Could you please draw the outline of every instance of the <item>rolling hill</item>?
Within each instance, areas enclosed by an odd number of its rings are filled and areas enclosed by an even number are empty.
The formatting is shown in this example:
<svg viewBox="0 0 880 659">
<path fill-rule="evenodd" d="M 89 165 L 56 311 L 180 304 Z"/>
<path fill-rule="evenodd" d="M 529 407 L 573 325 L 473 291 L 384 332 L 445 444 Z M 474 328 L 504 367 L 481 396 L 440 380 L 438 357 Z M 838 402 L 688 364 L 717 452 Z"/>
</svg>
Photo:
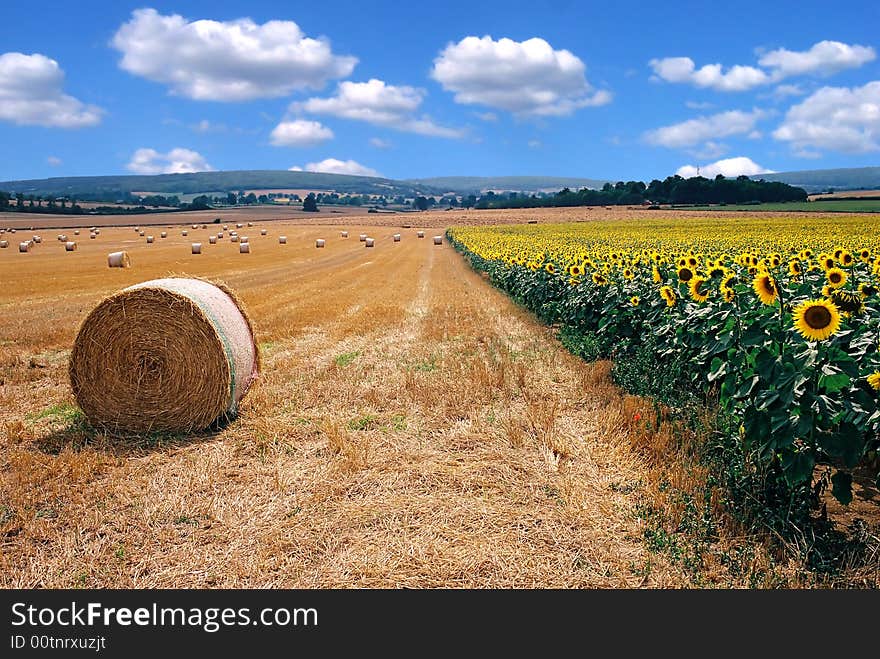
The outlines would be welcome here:
<svg viewBox="0 0 880 659">
<path fill-rule="evenodd" d="M 833 188 L 837 190 L 872 189 L 880 189 L 880 167 L 863 167 L 859 168 L 847 168 L 782 172 L 749 177 L 755 179 L 763 179 L 767 181 L 778 181 L 802 188 L 808 192 L 818 192 Z"/>
<path fill-rule="evenodd" d="M 464 193 L 468 194 L 491 190 L 511 191 L 531 193 L 542 191 L 555 192 L 567 187 L 573 190 L 588 188 L 599 189 L 605 184 L 606 180 L 582 178 L 537 176 L 507 176 L 485 177 L 451 176 L 416 179 L 407 179 L 406 182 L 416 185 L 422 185 L 440 189 L 446 192 Z"/>
</svg>

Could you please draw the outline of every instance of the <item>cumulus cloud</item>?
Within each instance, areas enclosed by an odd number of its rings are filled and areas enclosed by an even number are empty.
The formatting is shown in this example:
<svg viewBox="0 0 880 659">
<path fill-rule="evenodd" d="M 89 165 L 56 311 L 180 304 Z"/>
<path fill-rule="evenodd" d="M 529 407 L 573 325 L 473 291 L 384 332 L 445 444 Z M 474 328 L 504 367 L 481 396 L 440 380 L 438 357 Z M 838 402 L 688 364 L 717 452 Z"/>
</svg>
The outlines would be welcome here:
<svg viewBox="0 0 880 659">
<path fill-rule="evenodd" d="M 469 36 L 456 43 L 451 43 L 435 58 L 431 76 L 441 84 L 445 90 L 454 92 L 456 102 L 463 104 L 476 104 L 504 110 L 523 116 L 556 116 L 569 115 L 580 108 L 604 105 L 612 101 L 611 93 L 604 90 L 594 90 L 585 77 L 585 64 L 568 50 L 555 50 L 545 39 L 533 38 L 519 43 L 506 37 L 496 41 L 487 35 L 482 37 Z"/>
<path fill-rule="evenodd" d="M 134 10 L 130 20 L 119 28 L 111 44 L 124 55 L 119 65 L 128 72 L 169 86 L 172 93 L 198 100 L 235 101 L 284 96 L 298 89 L 320 89 L 331 79 L 349 76 L 357 62 L 356 57 L 335 55 L 327 39 L 307 37 L 295 22 L 274 20 L 259 25 L 249 18 L 226 21 L 202 20 L 191 21 L 177 14 L 165 16 L 150 8 Z"/>
<path fill-rule="evenodd" d="M 365 176 L 377 177 L 381 175 L 375 170 L 350 159 L 345 161 L 334 158 L 328 158 L 319 162 L 307 163 L 304 167 L 294 166 L 289 168 L 289 171 L 302 171 Z"/>
<path fill-rule="evenodd" d="M 333 138 L 334 134 L 331 129 L 327 128 L 319 122 L 298 119 L 290 121 L 283 121 L 274 128 L 270 136 L 270 143 L 276 146 L 305 147 L 315 146 Z"/>
<path fill-rule="evenodd" d="M 77 128 L 97 125 L 101 121 L 103 110 L 97 106 L 89 105 L 63 92 L 64 73 L 56 61 L 38 53 L 27 55 L 17 52 L 8 52 L 0 55 L 0 119 L 21 125 L 36 125 L 65 128 Z"/>
<path fill-rule="evenodd" d="M 291 104 L 290 111 L 329 115 L 352 120 L 362 121 L 376 125 L 431 136 L 453 138 L 464 137 L 464 131 L 438 125 L 426 116 L 418 117 L 416 113 L 426 94 L 425 90 L 409 86 L 400 86 L 390 85 L 379 79 L 371 79 L 366 82 L 355 82 L 347 81 L 339 83 L 335 95 L 328 98 L 311 98 L 304 102 Z"/>
<path fill-rule="evenodd" d="M 857 67 L 876 58 L 874 48 L 826 40 L 816 43 L 808 51 L 792 51 L 782 48 L 763 54 L 757 63 L 762 67 L 735 65 L 725 70 L 721 64 L 706 64 L 699 68 L 690 57 L 669 57 L 651 59 L 649 64 L 655 74 L 654 79 L 675 83 L 688 83 L 697 87 L 729 92 L 745 91 L 763 85 L 778 82 L 785 78 L 798 75 L 830 75 L 845 69 Z"/>
<path fill-rule="evenodd" d="M 876 54 L 873 48 L 859 45 L 850 45 L 836 41 L 825 40 L 814 44 L 808 51 L 792 51 L 782 48 L 764 54 L 758 61 L 761 66 L 772 69 L 774 77 L 778 79 L 795 75 L 814 74 L 827 76 L 848 68 L 855 68 L 875 59 Z"/>
<path fill-rule="evenodd" d="M 184 148 L 175 148 L 164 154 L 150 148 L 141 148 L 136 150 L 127 166 L 128 170 L 138 174 L 156 174 L 187 173 L 203 171 L 213 171 L 213 167 L 208 163 L 202 155 L 195 151 Z"/>
<path fill-rule="evenodd" d="M 681 167 L 677 170 L 676 174 L 685 178 L 691 178 L 699 175 L 708 178 L 713 178 L 719 174 L 728 177 L 735 177 L 741 175 L 752 176 L 774 172 L 765 168 L 746 157 L 741 156 L 722 160 L 701 166 L 687 165 Z"/>
<path fill-rule="evenodd" d="M 772 134 L 775 139 L 790 143 L 797 154 L 816 154 L 809 148 L 851 153 L 865 153 L 880 150 L 880 81 L 872 81 L 861 87 L 822 87 L 799 104 L 792 106 L 788 111 L 783 122 Z"/>
<path fill-rule="evenodd" d="M 644 133 L 644 139 L 650 144 L 672 148 L 691 147 L 701 143 L 733 135 L 751 133 L 754 129 L 756 122 L 765 116 L 765 112 L 755 108 L 752 112 L 734 111 L 729 111 L 707 116 L 703 116 L 675 124 L 658 128 Z"/>
<path fill-rule="evenodd" d="M 63 160 L 55 156 L 48 156 L 47 158 L 47 162 L 50 166 L 55 167 L 62 165 Z"/>
<path fill-rule="evenodd" d="M 670 57 L 659 59 L 652 59 L 649 63 L 657 78 L 674 83 L 688 83 L 701 88 L 709 88 L 719 91 L 744 91 L 771 81 L 769 75 L 763 71 L 754 67 L 737 65 L 731 67 L 725 72 L 721 64 L 707 64 L 698 69 L 694 61 L 688 57 Z"/>
</svg>

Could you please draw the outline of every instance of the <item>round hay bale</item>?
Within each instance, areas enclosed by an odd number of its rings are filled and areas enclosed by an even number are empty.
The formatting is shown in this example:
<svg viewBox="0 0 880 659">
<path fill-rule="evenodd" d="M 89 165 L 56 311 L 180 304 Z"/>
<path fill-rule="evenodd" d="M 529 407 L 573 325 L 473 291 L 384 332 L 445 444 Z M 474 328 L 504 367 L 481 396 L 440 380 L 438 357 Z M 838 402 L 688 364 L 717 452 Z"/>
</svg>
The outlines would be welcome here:
<svg viewBox="0 0 880 659">
<path fill-rule="evenodd" d="M 154 238 L 152 235 L 148 235 L 147 237 L 146 235 L 146 242 L 147 244 L 151 244 L 154 242 Z"/>
<path fill-rule="evenodd" d="M 249 240 L 247 236 L 239 236 L 241 237 L 239 239 L 241 243 L 248 243 L 249 241 Z"/>
<path fill-rule="evenodd" d="M 247 222 L 247 226 L 249 227 L 253 227 L 253 223 L 251 222 Z"/>
<path fill-rule="evenodd" d="M 344 238 L 348 238 L 349 236 L 349 232 L 347 231 L 341 231 L 341 237 Z"/>
<path fill-rule="evenodd" d="M 32 245 L 31 241 L 27 240 L 29 241 L 20 242 L 19 247 L 19 252 L 22 253 L 26 253 L 30 252 Z"/>
<path fill-rule="evenodd" d="M 223 230 L 226 231 L 228 230 L 228 225 L 224 224 L 223 226 Z"/>
<path fill-rule="evenodd" d="M 393 237 L 393 241 L 396 242 L 400 242 L 401 238 L 401 234 L 394 234 Z"/>
<path fill-rule="evenodd" d="M 80 231 L 81 230 L 78 229 L 74 230 L 74 235 L 80 235 Z"/>
<path fill-rule="evenodd" d="M 140 231 L 140 227 L 139 226 L 135 226 L 134 229 L 135 232 L 139 232 Z"/>
<path fill-rule="evenodd" d="M 260 235 L 262 236 L 266 236 L 267 234 L 267 230 L 265 229 L 261 229 Z"/>
<path fill-rule="evenodd" d="M 191 228 L 195 230 L 198 229 L 198 224 L 192 224 Z"/>
<path fill-rule="evenodd" d="M 96 235 L 100 235 L 100 229 L 95 228 L 95 229 L 92 230 L 92 234 L 93 233 Z"/>
<path fill-rule="evenodd" d="M 142 230 L 141 229 L 138 233 L 139 236 L 143 237 L 145 234 L 146 233 Z"/>
<path fill-rule="evenodd" d="M 80 328 L 70 356 L 69 374 L 73 392 L 80 407 L 93 425 L 112 433 L 132 434 L 162 431 L 186 432 L 200 430 L 235 416 L 240 403 L 259 373 L 259 356 L 250 321 L 234 294 L 224 286 L 197 279 L 167 278 L 148 281 L 126 288 L 102 301 L 87 317 Z"/>
<path fill-rule="evenodd" d="M 217 244 L 217 241 L 218 239 L 216 235 L 211 235 L 213 236 L 209 236 L 209 244 Z"/>
<path fill-rule="evenodd" d="M 188 235 L 188 231 L 187 230 L 183 230 L 182 232 L 182 236 L 185 237 L 189 236 Z"/>
<path fill-rule="evenodd" d="M 201 226 L 202 229 L 206 229 L 207 227 L 207 225 L 203 223 Z"/>
<path fill-rule="evenodd" d="M 243 254 L 246 253 L 250 253 L 249 244 L 250 243 L 243 242 L 239 244 L 239 252 Z"/>
<path fill-rule="evenodd" d="M 360 234 L 359 237 L 359 241 L 361 242 L 365 242 L 367 238 L 367 235 L 365 234 Z"/>
<path fill-rule="evenodd" d="M 90 233 L 89 238 L 94 240 L 95 239 L 97 238 L 97 234 L 95 233 Z"/>
<path fill-rule="evenodd" d="M 67 240 L 67 236 L 63 234 L 59 234 L 56 239 L 60 242 L 66 242 Z"/>
<path fill-rule="evenodd" d="M 224 236 L 224 232 L 220 231 L 219 233 L 218 231 L 217 237 L 218 239 L 222 239 Z"/>
<path fill-rule="evenodd" d="M 126 268 L 131 266 L 131 261 L 127 251 L 120 251 L 116 252 L 108 253 L 108 267 L 115 267 Z"/>
<path fill-rule="evenodd" d="M 202 244 L 200 243 L 192 243 L 191 248 L 191 253 L 194 254 L 201 254 L 201 250 Z"/>
<path fill-rule="evenodd" d="M 365 241 L 365 247 L 370 248 L 374 247 L 374 240 L 375 239 L 367 237 Z"/>
<path fill-rule="evenodd" d="M 239 242 L 239 236 L 237 235 L 231 235 L 230 237 L 230 241 L 233 242 Z"/>
<path fill-rule="evenodd" d="M 69 241 L 65 243 L 65 250 L 69 252 L 76 251 L 77 247 L 77 243 L 75 242 Z"/>
<path fill-rule="evenodd" d="M 434 245 L 441 245 L 442 243 L 442 236 L 435 236 L 434 235 L 433 240 Z"/>
<path fill-rule="evenodd" d="M 420 238 L 424 238 L 425 236 L 425 232 L 423 231 L 417 231 L 417 237 Z"/>
<path fill-rule="evenodd" d="M 38 235 L 34 235 L 32 238 L 33 242 L 37 244 L 41 244 L 42 240 L 40 236 Z"/>
<path fill-rule="evenodd" d="M 236 226 L 237 229 L 243 228 L 243 224 L 241 223 L 237 223 Z"/>
<path fill-rule="evenodd" d="M 164 239 L 165 238 L 167 237 L 167 233 L 166 231 L 162 231 L 160 234 L 160 238 Z"/>
<path fill-rule="evenodd" d="M 323 239 L 316 239 L 316 248 L 324 248 L 325 246 L 325 240 Z"/>
<path fill-rule="evenodd" d="M 287 242 L 287 237 L 283 235 L 278 237 L 279 244 L 286 244 Z"/>
<path fill-rule="evenodd" d="M 0 241 L 0 248 L 8 248 L 8 241 L 4 240 Z"/>
</svg>

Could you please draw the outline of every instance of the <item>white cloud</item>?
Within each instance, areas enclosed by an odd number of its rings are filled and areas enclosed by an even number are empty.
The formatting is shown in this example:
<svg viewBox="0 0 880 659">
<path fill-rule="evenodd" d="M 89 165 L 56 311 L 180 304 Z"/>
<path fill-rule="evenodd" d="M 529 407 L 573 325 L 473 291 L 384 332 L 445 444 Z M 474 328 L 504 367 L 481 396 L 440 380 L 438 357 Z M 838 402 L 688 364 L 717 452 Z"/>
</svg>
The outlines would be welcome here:
<svg viewBox="0 0 880 659">
<path fill-rule="evenodd" d="M 78 128 L 100 124 L 103 110 L 97 106 L 85 104 L 72 96 L 63 93 L 64 73 L 56 61 L 38 53 L 27 55 L 17 52 L 8 52 L 0 55 L 0 119 L 21 125 L 36 125 L 65 128 Z"/>
<path fill-rule="evenodd" d="M 311 98 L 304 102 L 293 103 L 289 109 L 293 112 L 303 112 L 330 115 L 429 136 L 459 138 L 464 136 L 464 131 L 438 125 L 426 116 L 419 118 L 415 114 L 422 102 L 426 93 L 423 89 L 407 86 L 389 85 L 378 79 L 372 79 L 367 82 L 355 82 L 347 81 L 339 83 L 335 96 L 327 98 Z"/>
<path fill-rule="evenodd" d="M 649 64 L 657 77 L 668 82 L 681 83 L 688 83 L 701 88 L 710 88 L 719 91 L 743 91 L 769 82 L 771 78 L 763 71 L 754 67 L 735 65 L 724 72 L 721 64 L 707 64 L 698 69 L 692 59 L 688 57 L 672 57 L 660 59 L 651 59 Z"/>
<path fill-rule="evenodd" d="M 774 138 L 791 144 L 796 153 L 815 154 L 809 148 L 851 153 L 865 153 L 880 150 L 880 81 L 872 81 L 861 87 L 846 88 L 836 87 L 823 87 L 798 104 L 789 109 L 783 122 L 773 133 Z"/>
<path fill-rule="evenodd" d="M 569 115 L 583 107 L 604 105 L 612 101 L 611 93 L 604 90 L 594 90 L 585 77 L 585 64 L 568 50 L 554 50 L 548 42 L 540 38 L 533 38 L 519 43 L 506 37 L 496 41 L 487 35 L 481 38 L 469 36 L 456 43 L 451 43 L 435 58 L 431 76 L 447 90 L 455 93 L 455 102 L 463 104 L 477 104 L 505 110 L 518 115 L 547 116 Z"/>
<path fill-rule="evenodd" d="M 156 174 L 187 173 L 203 171 L 213 171 L 213 167 L 208 163 L 202 155 L 195 151 L 184 148 L 175 148 L 166 153 L 162 153 L 150 148 L 139 148 L 133 155 L 127 166 L 128 170 L 138 174 Z"/>
<path fill-rule="evenodd" d="M 289 168 L 289 171 L 302 171 L 352 175 L 377 177 L 381 175 L 375 170 L 352 160 L 343 161 L 335 158 L 328 158 L 319 162 L 307 163 L 303 168 L 296 166 Z"/>
<path fill-rule="evenodd" d="M 48 156 L 47 158 L 47 162 L 50 166 L 55 167 L 62 165 L 63 160 L 55 156 Z"/>
<path fill-rule="evenodd" d="M 691 109 L 702 110 L 713 108 L 715 104 L 708 102 L 704 102 L 686 101 L 685 106 Z"/>
<path fill-rule="evenodd" d="M 270 136 L 270 143 L 276 146 L 303 147 L 311 147 L 327 141 L 334 137 L 332 130 L 326 127 L 319 122 L 298 119 L 290 121 L 283 121 L 274 128 Z"/>
<path fill-rule="evenodd" d="M 876 54 L 873 48 L 859 45 L 850 45 L 836 41 L 825 40 L 814 44 L 808 51 L 792 51 L 782 48 L 764 54 L 759 60 L 760 65 L 773 70 L 773 76 L 778 79 L 795 75 L 814 74 L 827 76 L 848 68 L 855 68 L 876 58 Z"/>
<path fill-rule="evenodd" d="M 793 84 L 782 84 L 774 89 L 770 96 L 778 100 L 784 99 L 790 96 L 803 96 L 806 92 L 801 85 Z"/>
<path fill-rule="evenodd" d="M 693 156 L 702 160 L 710 160 L 719 158 L 728 151 L 728 146 L 725 144 L 712 141 L 708 141 L 699 149 L 692 152 Z"/>
<path fill-rule="evenodd" d="M 355 57 L 334 55 L 327 39 L 307 37 L 295 22 L 274 20 L 258 25 L 248 17 L 230 21 L 199 20 L 191 22 L 179 15 L 161 15 L 155 9 L 135 9 L 130 20 L 119 28 L 111 44 L 123 54 L 120 67 L 133 74 L 170 86 L 172 93 L 198 100 L 237 101 L 289 95 L 293 90 L 308 88 L 319 89 L 330 79 L 349 76 L 357 62 Z"/>
<path fill-rule="evenodd" d="M 392 143 L 388 140 L 376 137 L 374 137 L 369 140 L 370 145 L 376 148 L 383 149 L 387 149 L 393 147 Z"/>
<path fill-rule="evenodd" d="M 859 66 L 876 58 L 876 54 L 873 48 L 827 40 L 816 43 L 808 51 L 792 51 L 782 48 L 763 54 L 757 63 L 762 67 L 735 65 L 724 71 L 722 64 L 708 64 L 698 68 L 690 57 L 672 57 L 651 59 L 649 63 L 655 75 L 652 79 L 676 83 L 688 83 L 698 87 L 728 92 L 745 91 L 759 86 L 776 82 L 791 76 L 812 74 L 827 76 L 845 69 Z"/>
<path fill-rule="evenodd" d="M 752 112 L 734 111 L 729 111 L 707 116 L 703 116 L 680 123 L 662 127 L 644 133 L 644 139 L 650 144 L 674 148 L 688 147 L 712 140 L 738 134 L 747 134 L 752 132 L 757 121 L 764 117 L 766 113 L 755 108 Z"/>
<path fill-rule="evenodd" d="M 713 178 L 720 174 L 726 177 L 735 177 L 741 175 L 753 176 L 761 174 L 772 173 L 774 171 L 764 168 L 747 157 L 742 156 L 722 160 L 701 166 L 685 165 L 678 169 L 676 174 L 685 178 L 691 178 L 698 175 L 708 178 Z"/>
<path fill-rule="evenodd" d="M 481 120 L 487 122 L 498 122 L 498 115 L 493 112 L 475 112 L 474 115 Z"/>
<path fill-rule="evenodd" d="M 214 122 L 204 119 L 192 126 L 192 130 L 198 133 L 223 133 L 228 132 L 229 128 L 227 125 L 221 122 Z"/>
</svg>

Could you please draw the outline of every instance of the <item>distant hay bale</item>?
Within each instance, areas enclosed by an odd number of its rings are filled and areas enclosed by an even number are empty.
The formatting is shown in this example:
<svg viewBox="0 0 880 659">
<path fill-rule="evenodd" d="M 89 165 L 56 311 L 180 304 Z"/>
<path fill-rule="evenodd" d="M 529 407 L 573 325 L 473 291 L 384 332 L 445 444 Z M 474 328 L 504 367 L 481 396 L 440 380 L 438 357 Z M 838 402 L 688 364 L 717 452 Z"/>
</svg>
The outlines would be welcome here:
<svg viewBox="0 0 880 659">
<path fill-rule="evenodd" d="M 160 238 L 164 239 L 165 238 L 167 237 L 167 233 L 166 231 L 162 231 L 160 234 Z"/>
<path fill-rule="evenodd" d="M 188 236 L 188 232 L 187 230 L 183 230 L 181 235 L 184 237 L 186 237 Z"/>
<path fill-rule="evenodd" d="M 2 249 L 8 248 L 9 243 L 8 242 L 7 240 L 3 240 L 1 241 L 0 242 L 0 248 L 4 248 Z"/>
<path fill-rule="evenodd" d="M 243 254 L 246 253 L 250 253 L 249 243 L 244 242 L 239 244 L 239 252 Z"/>
<path fill-rule="evenodd" d="M 115 267 L 126 268 L 131 266 L 131 261 L 127 251 L 118 251 L 116 252 L 112 252 L 108 254 L 108 267 Z"/>
<path fill-rule="evenodd" d="M 139 236 L 143 237 L 145 234 L 146 233 L 142 230 L 138 232 Z"/>
<path fill-rule="evenodd" d="M 253 227 L 253 222 L 247 222 L 247 226 L 249 227 Z"/>
<path fill-rule="evenodd" d="M 198 224 L 192 224 L 191 227 L 194 230 L 198 229 Z"/>
<path fill-rule="evenodd" d="M 33 242 L 37 244 L 41 244 L 42 240 L 40 236 L 38 235 L 33 235 L 32 238 Z"/>
<path fill-rule="evenodd" d="M 365 234 L 360 234 L 359 237 L 360 242 L 363 242 L 367 240 L 367 235 Z"/>
<path fill-rule="evenodd" d="M 393 241 L 396 242 L 400 242 L 401 238 L 401 234 L 394 234 L 393 237 Z"/>
<path fill-rule="evenodd" d="M 57 239 L 59 242 L 63 242 L 67 241 L 67 236 L 63 234 L 59 234 L 58 236 L 57 234 Z"/>
<path fill-rule="evenodd" d="M 19 247 L 19 253 L 29 253 L 32 247 L 32 242 L 29 240 L 27 241 L 20 242 Z"/>
<path fill-rule="evenodd" d="M 139 226 L 135 226 L 134 229 L 135 232 L 139 232 L 140 231 L 140 227 Z"/>
<path fill-rule="evenodd" d="M 126 288 L 100 302 L 86 318 L 80 328 L 70 356 L 69 375 L 74 396 L 92 425 L 114 434 L 138 434 L 160 431 L 188 432 L 202 430 L 236 415 L 241 401 L 259 374 L 259 356 L 249 319 L 233 293 L 223 286 L 197 279 L 169 278 L 148 281 Z"/>
<path fill-rule="evenodd" d="M 74 230 L 74 235 L 80 235 L 80 231 L 81 230 L 78 229 Z"/>
<path fill-rule="evenodd" d="M 97 234 L 95 233 L 90 233 L 89 238 L 94 240 L 95 239 L 97 238 Z"/>
<path fill-rule="evenodd" d="M 202 224 L 201 227 L 202 229 L 206 229 L 207 227 L 207 225 L 206 224 Z"/>
<path fill-rule="evenodd" d="M 239 242 L 239 236 L 237 235 L 231 235 L 230 237 L 230 241 L 233 242 Z"/>
<path fill-rule="evenodd" d="M 228 225 L 224 224 L 223 226 L 223 230 L 226 231 L 228 230 Z"/>
<path fill-rule="evenodd" d="M 152 235 L 148 235 L 147 237 L 146 235 L 146 242 L 147 244 L 151 244 L 154 242 L 154 238 Z"/>
<path fill-rule="evenodd" d="M 194 254 L 201 254 L 202 243 L 192 243 L 191 248 L 191 253 Z"/>
<path fill-rule="evenodd" d="M 324 248 L 325 246 L 325 240 L 323 239 L 316 239 L 316 248 Z"/>
<path fill-rule="evenodd" d="M 442 243 L 442 236 L 435 236 L 434 235 L 433 240 L 434 245 L 441 245 Z"/>
<path fill-rule="evenodd" d="M 287 237 L 283 235 L 278 237 L 279 244 L 286 244 L 287 242 Z"/>
<path fill-rule="evenodd" d="M 370 248 L 374 247 L 374 240 L 375 239 L 367 237 L 365 241 L 365 247 Z"/>
<path fill-rule="evenodd" d="M 211 235 L 213 236 L 209 236 L 209 244 L 217 244 L 217 241 L 218 239 L 216 235 Z"/>
<path fill-rule="evenodd" d="M 69 241 L 65 243 L 65 250 L 69 252 L 76 251 L 77 247 L 77 243 L 75 242 Z"/>
<path fill-rule="evenodd" d="M 217 233 L 217 237 L 218 239 L 222 239 L 224 236 L 224 232 L 221 231 Z"/>
<path fill-rule="evenodd" d="M 241 243 L 248 243 L 249 241 L 249 240 L 247 236 L 240 236 L 239 239 Z"/>
<path fill-rule="evenodd" d="M 237 229 L 243 228 L 243 224 L 241 223 L 237 223 L 236 226 Z"/>
<path fill-rule="evenodd" d="M 100 235 L 100 229 L 95 228 L 90 232 L 93 233 L 96 235 Z"/>
<path fill-rule="evenodd" d="M 260 234 L 262 236 L 266 236 L 267 234 L 267 230 L 265 229 L 261 229 Z"/>
<path fill-rule="evenodd" d="M 349 236 L 349 232 L 347 231 L 341 231 L 341 237 L 344 238 L 348 238 Z"/>
<path fill-rule="evenodd" d="M 424 238 L 425 236 L 425 232 L 423 231 L 417 231 L 417 237 L 420 238 Z"/>
</svg>

